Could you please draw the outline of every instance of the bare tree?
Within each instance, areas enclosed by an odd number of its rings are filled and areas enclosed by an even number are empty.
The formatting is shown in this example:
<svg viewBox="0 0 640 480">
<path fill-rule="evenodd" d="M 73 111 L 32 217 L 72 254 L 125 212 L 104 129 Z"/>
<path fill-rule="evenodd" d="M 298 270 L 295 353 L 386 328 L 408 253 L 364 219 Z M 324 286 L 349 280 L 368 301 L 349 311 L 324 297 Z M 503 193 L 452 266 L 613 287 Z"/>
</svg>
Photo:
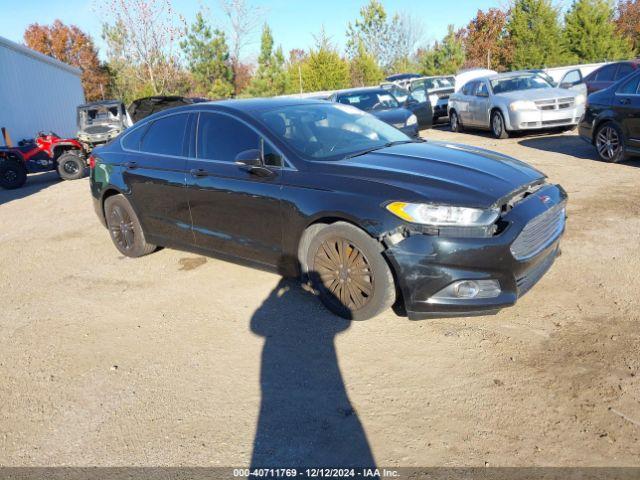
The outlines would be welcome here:
<svg viewBox="0 0 640 480">
<path fill-rule="evenodd" d="M 109 24 L 105 25 L 105 32 L 120 30 L 119 35 L 127 40 L 119 43 L 121 60 L 127 65 L 133 67 L 139 82 L 147 86 L 154 95 L 163 94 L 173 91 L 182 74 L 177 51 L 179 38 L 185 33 L 185 22 L 183 17 L 174 10 L 170 0 L 108 0 Z"/>
<path fill-rule="evenodd" d="M 262 22 L 266 12 L 261 8 L 253 6 L 245 0 L 219 0 L 220 5 L 224 12 L 229 22 L 229 34 L 232 65 L 234 70 L 234 74 L 236 94 L 239 93 L 240 85 L 238 81 L 241 67 L 241 56 L 243 49 L 256 41 L 257 34 L 260 30 L 259 26 Z"/>
</svg>

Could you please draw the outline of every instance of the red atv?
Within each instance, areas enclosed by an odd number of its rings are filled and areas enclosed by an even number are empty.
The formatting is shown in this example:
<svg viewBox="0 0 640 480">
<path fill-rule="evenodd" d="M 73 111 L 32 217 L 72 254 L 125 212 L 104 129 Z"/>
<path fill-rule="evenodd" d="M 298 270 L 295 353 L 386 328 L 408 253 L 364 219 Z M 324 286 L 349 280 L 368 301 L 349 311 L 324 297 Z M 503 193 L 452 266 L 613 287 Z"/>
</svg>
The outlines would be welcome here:
<svg viewBox="0 0 640 480">
<path fill-rule="evenodd" d="M 20 141 L 17 147 L 13 145 L 6 131 L 3 127 L 2 130 L 5 146 L 0 146 L 0 187 L 11 189 L 19 188 L 26 182 L 27 174 L 45 171 L 57 170 L 60 177 L 65 180 L 73 180 L 81 178 L 85 175 L 86 167 L 86 152 L 81 143 L 74 139 L 64 139 L 53 132 L 39 132 L 35 139 Z"/>
</svg>

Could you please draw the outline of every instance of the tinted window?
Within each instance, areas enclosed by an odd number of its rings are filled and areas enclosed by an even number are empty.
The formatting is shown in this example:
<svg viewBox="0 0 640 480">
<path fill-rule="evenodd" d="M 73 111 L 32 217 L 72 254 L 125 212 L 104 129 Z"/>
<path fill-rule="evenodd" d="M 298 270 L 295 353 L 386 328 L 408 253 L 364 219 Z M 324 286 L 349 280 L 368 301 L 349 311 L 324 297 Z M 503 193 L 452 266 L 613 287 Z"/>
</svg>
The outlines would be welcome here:
<svg viewBox="0 0 640 480">
<path fill-rule="evenodd" d="M 462 90 L 462 94 L 465 95 L 472 95 L 475 88 L 477 84 L 477 82 L 473 81 L 469 82 L 463 86 Z"/>
<path fill-rule="evenodd" d="M 177 115 L 171 115 L 157 120 L 152 123 L 142 140 L 141 151 L 152 153 L 176 156 L 182 155 L 183 151 L 183 144 L 185 129 L 187 124 L 188 114 L 179 114 Z"/>
<path fill-rule="evenodd" d="M 282 158 L 278 152 L 273 148 L 269 142 L 263 141 L 263 152 L 264 164 L 270 166 L 282 166 L 283 164 Z"/>
<path fill-rule="evenodd" d="M 640 82 L 640 76 L 636 76 L 636 77 L 629 81 L 624 84 L 623 85 L 618 91 L 618 93 L 627 94 L 636 94 L 638 90 L 638 86 Z"/>
<path fill-rule="evenodd" d="M 618 71 L 615 78 L 617 80 L 621 79 L 625 77 L 634 71 L 632 66 L 631 65 L 627 63 L 622 63 L 624 64 L 620 64 Z"/>
<path fill-rule="evenodd" d="M 136 151 L 140 151 L 140 143 L 143 136 L 148 126 L 142 126 L 131 131 L 126 134 L 122 140 L 122 146 L 126 149 Z"/>
<path fill-rule="evenodd" d="M 227 115 L 212 113 L 201 113 L 198 126 L 197 150 L 198 158 L 212 160 L 234 162 L 238 153 L 252 149 L 260 149 L 260 137 L 256 132 L 240 121 Z"/>
<path fill-rule="evenodd" d="M 608 65 L 601 68 L 597 73 L 596 77 L 596 81 L 613 81 L 615 76 L 616 71 L 619 65 L 615 64 L 613 65 Z"/>
<path fill-rule="evenodd" d="M 478 96 L 488 96 L 488 90 L 486 84 L 483 82 L 481 82 L 478 87 L 476 94 Z"/>
</svg>

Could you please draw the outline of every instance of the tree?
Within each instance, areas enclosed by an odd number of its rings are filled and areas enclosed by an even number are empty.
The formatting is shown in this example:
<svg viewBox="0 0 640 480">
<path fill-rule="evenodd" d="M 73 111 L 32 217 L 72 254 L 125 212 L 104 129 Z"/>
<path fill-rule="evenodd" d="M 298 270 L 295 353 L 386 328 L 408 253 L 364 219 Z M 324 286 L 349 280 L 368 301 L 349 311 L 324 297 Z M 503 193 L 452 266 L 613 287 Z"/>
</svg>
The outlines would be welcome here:
<svg viewBox="0 0 640 480">
<path fill-rule="evenodd" d="M 385 10 L 381 3 L 377 0 L 370 0 L 368 4 L 360 9 L 360 18 L 357 19 L 354 24 L 349 23 L 346 34 L 347 38 L 346 47 L 348 56 L 352 58 L 358 55 L 359 46 L 363 45 L 366 51 L 370 53 L 380 64 L 386 65 L 388 61 L 388 47 L 389 27 L 387 23 L 387 15 Z"/>
<path fill-rule="evenodd" d="M 421 42 L 424 34 L 423 26 L 413 17 L 405 13 L 395 14 L 389 26 L 387 40 L 389 54 L 386 67 L 389 71 L 400 72 L 406 72 L 414 69 L 414 63 L 413 59 L 417 45 Z"/>
<path fill-rule="evenodd" d="M 423 52 L 420 59 L 421 72 L 426 75 L 454 74 L 461 68 L 465 61 L 465 55 L 462 41 L 461 34 L 454 32 L 454 25 L 449 25 L 447 34 L 441 43 L 436 42 L 433 47 Z"/>
<path fill-rule="evenodd" d="M 619 0 L 617 8 L 617 13 L 615 21 L 618 33 L 630 42 L 634 52 L 636 54 L 640 53 L 640 2 L 637 0 Z"/>
<path fill-rule="evenodd" d="M 109 82 L 107 70 L 100 63 L 97 52 L 92 39 L 75 25 L 66 25 L 57 19 L 51 26 L 36 24 L 29 25 L 24 34 L 24 41 L 28 47 L 68 64 L 78 68 L 82 71 L 82 81 L 85 97 L 88 101 L 103 99 Z"/>
<path fill-rule="evenodd" d="M 515 0 L 506 27 L 508 36 L 507 40 L 509 47 L 513 49 L 510 67 L 514 69 L 540 68 L 558 65 L 562 64 L 567 58 L 563 47 L 561 27 L 559 21 L 559 11 L 551 4 L 551 0 Z"/>
<path fill-rule="evenodd" d="M 185 77 L 176 51 L 178 39 L 184 34 L 184 19 L 174 11 L 170 0 L 108 0 L 107 9 L 112 20 L 103 26 L 103 34 L 109 46 L 117 46 L 117 51 L 108 51 L 107 56 L 117 60 L 117 65 L 123 65 L 132 71 L 134 83 L 131 88 L 136 91 L 145 91 L 152 95 L 178 93 L 184 86 Z"/>
<path fill-rule="evenodd" d="M 486 11 L 478 10 L 475 18 L 471 20 L 463 32 L 463 39 L 466 58 L 465 66 L 472 67 L 481 67 L 491 69 L 504 69 L 506 63 L 509 56 L 504 39 L 506 22 L 508 13 L 498 8 L 491 8 Z"/>
<path fill-rule="evenodd" d="M 224 33 L 218 29 L 212 30 L 201 9 L 196 15 L 196 19 L 188 31 L 186 39 L 179 43 L 185 54 L 189 69 L 193 76 L 198 94 L 212 98 L 227 98 L 233 95 L 234 91 L 233 82 L 233 75 L 229 58 L 229 52 Z"/>
<path fill-rule="evenodd" d="M 566 50 L 574 57 L 576 62 L 597 62 L 607 60 L 615 60 L 628 57 L 632 54 L 629 42 L 618 34 L 613 21 L 614 11 L 612 4 L 606 0 L 574 0 L 565 17 L 564 41 Z"/>
<path fill-rule="evenodd" d="M 286 85 L 286 75 L 284 67 L 285 62 L 283 53 L 280 47 L 274 50 L 274 41 L 269 25 L 264 24 L 261 40 L 261 49 L 256 73 L 247 90 L 248 94 L 254 96 L 272 96 L 284 93 Z"/>
<path fill-rule="evenodd" d="M 314 91 L 335 90 L 349 87 L 350 74 L 348 62 L 341 57 L 334 45 L 332 45 L 322 29 L 320 34 L 316 39 L 316 46 L 310 51 L 309 56 L 301 65 L 301 73 L 304 91 L 312 92 Z"/>
<path fill-rule="evenodd" d="M 360 87 L 378 84 L 383 80 L 384 76 L 382 70 L 378 65 L 375 58 L 367 51 L 361 42 L 358 46 L 357 54 L 351 59 L 350 66 L 350 72 L 351 86 L 358 86 Z"/>
<path fill-rule="evenodd" d="M 219 0 L 220 5 L 228 20 L 229 24 L 229 35 L 231 47 L 231 60 L 234 77 L 235 94 L 237 95 L 247 86 L 246 75 L 248 71 L 246 64 L 242 64 L 241 59 L 242 50 L 249 45 L 254 42 L 255 36 L 254 32 L 256 31 L 263 13 L 261 9 L 249 4 L 244 0 Z"/>
</svg>

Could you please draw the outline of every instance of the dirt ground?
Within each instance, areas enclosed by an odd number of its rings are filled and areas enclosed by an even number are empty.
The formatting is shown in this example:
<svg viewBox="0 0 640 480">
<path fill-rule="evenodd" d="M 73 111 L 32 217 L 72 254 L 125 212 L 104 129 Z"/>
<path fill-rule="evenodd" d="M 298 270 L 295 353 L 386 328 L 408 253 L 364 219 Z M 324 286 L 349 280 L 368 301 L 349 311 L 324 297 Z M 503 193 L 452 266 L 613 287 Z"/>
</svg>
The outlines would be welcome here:
<svg viewBox="0 0 640 480">
<path fill-rule="evenodd" d="M 52 173 L 31 177 L 24 189 L 0 193 L 0 466 L 93 465 L 247 466 L 254 464 L 338 465 L 375 462 L 380 466 L 640 466 L 640 161 L 612 166 L 595 160 L 594 150 L 573 134 L 526 136 L 499 141 L 482 134 L 453 134 L 444 127 L 423 133 L 427 138 L 472 144 L 503 152 L 534 164 L 570 193 L 568 228 L 562 245 L 563 253 L 549 273 L 516 306 L 492 317 L 458 318 L 413 322 L 389 312 L 370 321 L 351 324 L 329 316 L 310 294 L 270 273 L 166 248 L 137 261 L 121 257 L 92 211 L 87 180 L 60 183 Z"/>
</svg>

